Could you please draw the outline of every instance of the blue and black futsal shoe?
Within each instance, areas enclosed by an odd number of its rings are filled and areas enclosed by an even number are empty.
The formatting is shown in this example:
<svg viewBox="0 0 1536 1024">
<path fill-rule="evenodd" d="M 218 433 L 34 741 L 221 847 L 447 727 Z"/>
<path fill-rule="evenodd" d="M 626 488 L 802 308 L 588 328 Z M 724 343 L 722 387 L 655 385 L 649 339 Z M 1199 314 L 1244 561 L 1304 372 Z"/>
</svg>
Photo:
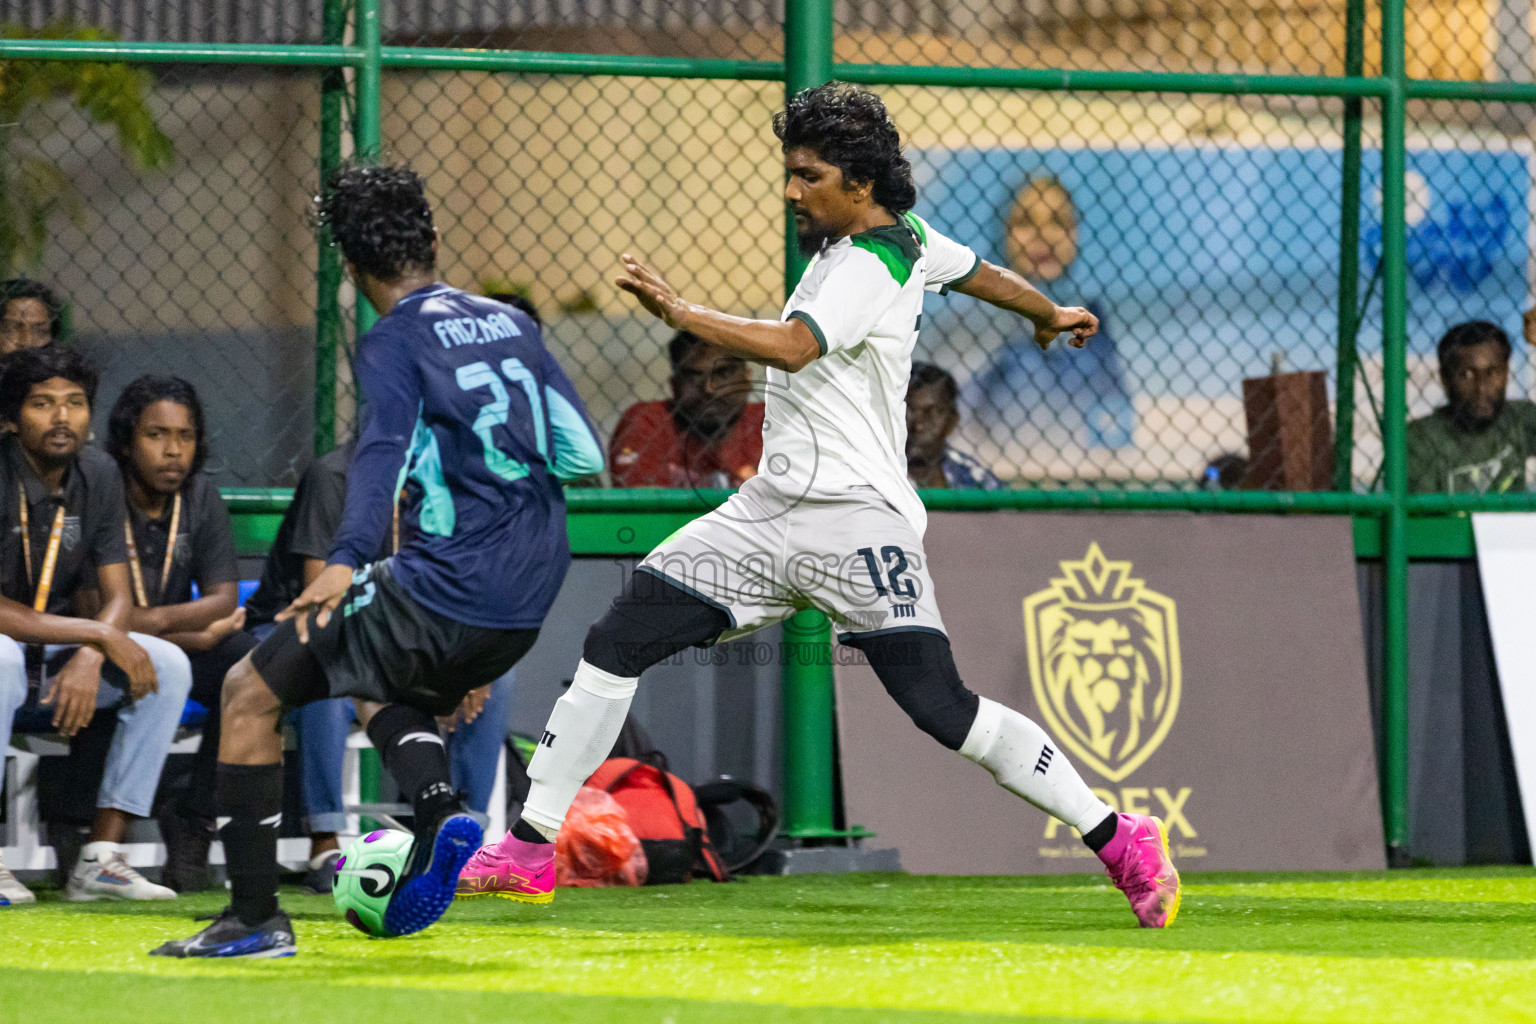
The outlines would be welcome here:
<svg viewBox="0 0 1536 1024">
<path fill-rule="evenodd" d="M 257 926 L 246 925 L 236 916 L 232 907 L 227 907 L 206 929 L 186 939 L 167 942 L 151 951 L 151 955 L 181 958 L 276 958 L 296 955 L 296 947 L 292 925 L 287 915 L 282 910 Z"/>
<path fill-rule="evenodd" d="M 483 833 L 480 825 L 468 813 L 453 813 L 441 819 L 435 828 L 417 833 L 415 845 L 402 880 L 393 893 L 383 919 L 385 934 L 395 937 L 421 931 L 437 921 L 454 901 L 459 873 L 482 843 Z"/>
</svg>

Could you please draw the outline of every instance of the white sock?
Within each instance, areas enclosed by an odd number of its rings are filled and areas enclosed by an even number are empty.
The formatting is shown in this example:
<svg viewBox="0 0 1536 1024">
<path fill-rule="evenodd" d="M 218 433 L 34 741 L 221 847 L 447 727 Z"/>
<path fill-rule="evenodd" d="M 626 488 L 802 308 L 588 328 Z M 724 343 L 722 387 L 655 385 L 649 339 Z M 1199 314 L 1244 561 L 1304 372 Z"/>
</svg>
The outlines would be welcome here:
<svg viewBox="0 0 1536 1024">
<path fill-rule="evenodd" d="M 1112 813 L 1112 809 L 1092 793 L 1066 758 L 1038 725 L 1014 710 L 983 697 L 980 701 L 977 716 L 960 750 L 961 754 L 990 771 L 1000 785 L 1082 833 L 1088 832 Z"/>
<path fill-rule="evenodd" d="M 599 768 L 610 752 L 625 720 L 639 679 L 620 677 L 596 668 L 583 660 L 579 663 L 572 684 L 556 704 L 527 771 L 532 784 L 521 817 L 552 842 L 556 837 L 569 807 L 583 783 Z"/>
</svg>

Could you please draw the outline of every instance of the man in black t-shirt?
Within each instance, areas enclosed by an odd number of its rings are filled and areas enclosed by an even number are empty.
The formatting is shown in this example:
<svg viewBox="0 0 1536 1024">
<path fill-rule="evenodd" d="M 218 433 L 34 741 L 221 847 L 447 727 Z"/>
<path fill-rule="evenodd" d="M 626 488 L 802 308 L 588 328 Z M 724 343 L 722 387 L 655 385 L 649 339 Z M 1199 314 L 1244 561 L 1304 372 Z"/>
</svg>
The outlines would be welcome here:
<svg viewBox="0 0 1536 1024">
<path fill-rule="evenodd" d="M 323 567 L 330 553 L 332 539 L 341 519 L 345 499 L 347 470 L 356 443 L 350 441 L 313 461 L 301 478 L 265 562 L 259 586 L 246 602 L 246 628 L 253 630 L 273 624 L 276 615 L 291 603 Z M 320 562 L 311 574 L 306 572 L 306 562 Z"/>
<path fill-rule="evenodd" d="M 149 882 L 127 864 L 122 842 L 130 816 L 147 816 L 191 683 L 190 663 L 180 649 L 158 638 L 129 632 L 132 601 L 124 542 L 124 511 L 121 480 L 110 458 L 85 445 L 98 375 L 80 354 L 52 346 L 13 353 L 0 380 L 0 420 L 13 432 L 0 441 L 0 753 L 8 747 L 13 716 L 27 696 L 28 678 L 24 646 L 41 645 L 42 681 L 36 719 L 72 738 L 91 720 L 99 706 L 119 708 L 118 727 L 110 749 L 91 835 L 69 877 L 65 899 L 174 899 L 173 891 Z M 92 585 L 100 592 L 100 611 L 92 619 L 79 616 L 74 595 Z M 0 898 L 15 904 L 31 896 L 0 866 Z"/>
<path fill-rule="evenodd" d="M 116 402 L 109 417 L 107 450 L 121 468 L 128 514 L 127 557 L 135 604 L 129 619 L 136 630 L 174 643 L 189 655 L 192 671 L 192 698 L 208 709 L 187 789 L 161 811 L 159 822 L 168 853 L 162 880 L 181 893 L 208 888 L 208 853 L 215 831 L 214 782 L 219 740 L 221 686 L 228 670 L 257 645 L 254 637 L 243 631 L 245 613 L 237 607 L 239 574 L 229 514 L 215 485 L 199 472 L 209 455 L 203 410 L 193 385 L 178 377 L 145 375 L 128 384 Z"/>
</svg>

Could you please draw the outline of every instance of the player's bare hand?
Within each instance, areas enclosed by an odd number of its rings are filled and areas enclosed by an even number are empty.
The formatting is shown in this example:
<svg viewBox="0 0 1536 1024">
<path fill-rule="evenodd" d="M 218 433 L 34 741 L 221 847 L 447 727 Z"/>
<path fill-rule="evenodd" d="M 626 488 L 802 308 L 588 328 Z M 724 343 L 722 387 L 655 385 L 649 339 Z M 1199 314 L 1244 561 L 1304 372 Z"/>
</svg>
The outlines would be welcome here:
<svg viewBox="0 0 1536 1024">
<path fill-rule="evenodd" d="M 1043 349 L 1047 348 L 1057 335 L 1066 332 L 1072 333 L 1067 343 L 1076 348 L 1084 348 L 1089 338 L 1096 334 L 1099 328 L 1099 319 L 1083 307 L 1056 307 L 1050 322 L 1036 325 L 1035 340 L 1038 346 Z"/>
<path fill-rule="evenodd" d="M 490 694 L 490 684 L 470 691 L 451 715 L 439 721 L 451 732 L 461 726 L 468 725 L 478 718 Z"/>
<path fill-rule="evenodd" d="M 303 591 L 292 603 L 275 617 L 277 621 L 286 621 L 291 618 L 296 618 L 295 626 L 301 643 L 308 643 L 308 613 L 316 611 L 315 626 L 322 629 L 326 626 L 332 613 L 341 603 L 353 583 L 353 570 L 347 566 L 338 564 L 327 566 Z"/>
<path fill-rule="evenodd" d="M 128 679 L 130 697 L 136 701 L 150 693 L 159 692 L 156 672 L 149 654 L 126 633 L 119 630 L 112 630 L 98 645 L 101 652 L 124 672 Z"/>
<path fill-rule="evenodd" d="M 626 273 L 616 280 L 616 285 L 621 289 L 635 296 L 646 310 L 675 329 L 680 327 L 681 321 L 686 312 L 688 304 L 655 270 L 628 253 L 623 253 L 620 258 Z"/>
<path fill-rule="evenodd" d="M 72 737 L 89 723 L 95 711 L 103 657 L 99 652 L 87 647 L 76 652 L 52 679 L 50 687 L 40 703 L 54 708 L 51 725 L 66 737 Z"/>
</svg>

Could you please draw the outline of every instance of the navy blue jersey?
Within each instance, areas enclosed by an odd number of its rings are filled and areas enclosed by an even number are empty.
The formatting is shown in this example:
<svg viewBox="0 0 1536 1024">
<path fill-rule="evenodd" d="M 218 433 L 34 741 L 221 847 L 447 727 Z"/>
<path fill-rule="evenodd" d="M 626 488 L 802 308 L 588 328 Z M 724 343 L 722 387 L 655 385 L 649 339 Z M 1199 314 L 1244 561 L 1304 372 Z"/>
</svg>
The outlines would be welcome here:
<svg viewBox="0 0 1536 1024">
<path fill-rule="evenodd" d="M 547 350 L 533 321 L 515 308 L 438 283 L 408 294 L 364 336 L 357 349 L 356 378 L 365 403 L 364 426 L 349 470 L 345 508 L 328 562 L 358 568 L 375 558 L 390 530 L 395 497 L 404 486 L 407 494 L 402 534 L 410 538 L 394 557 L 394 578 L 423 606 L 462 623 L 489 628 L 537 628 L 560 588 L 570 560 L 561 481 L 600 472 L 604 461 L 596 433 L 570 381 Z"/>
</svg>

